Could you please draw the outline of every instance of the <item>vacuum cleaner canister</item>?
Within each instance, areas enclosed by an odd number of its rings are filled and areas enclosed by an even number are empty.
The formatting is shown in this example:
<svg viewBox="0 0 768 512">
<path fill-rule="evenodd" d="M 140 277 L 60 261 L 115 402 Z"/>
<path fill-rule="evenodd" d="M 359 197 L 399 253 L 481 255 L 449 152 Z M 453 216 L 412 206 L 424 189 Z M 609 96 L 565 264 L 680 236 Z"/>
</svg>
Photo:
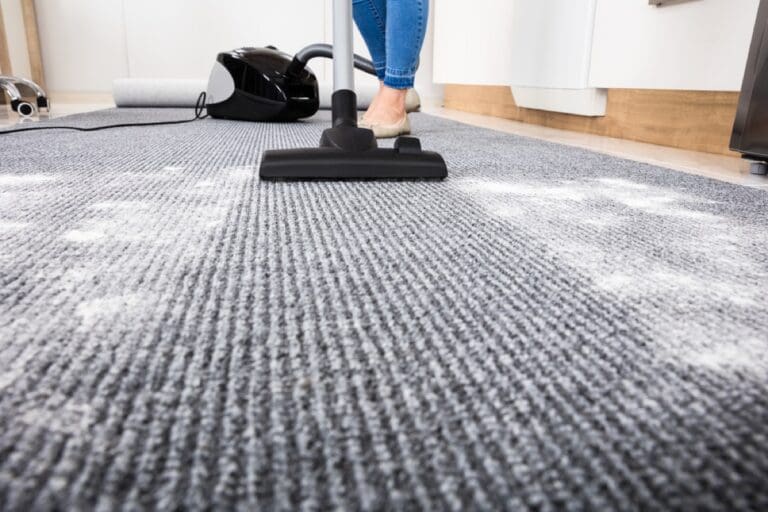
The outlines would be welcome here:
<svg viewBox="0 0 768 512">
<path fill-rule="evenodd" d="M 289 70 L 293 57 L 272 47 L 264 48 L 242 48 L 219 54 L 210 76 L 207 92 L 207 112 L 211 117 L 234 120 L 266 122 L 289 122 L 314 115 L 319 110 L 319 95 L 317 78 L 309 68 L 304 67 L 298 70 Z"/>
</svg>

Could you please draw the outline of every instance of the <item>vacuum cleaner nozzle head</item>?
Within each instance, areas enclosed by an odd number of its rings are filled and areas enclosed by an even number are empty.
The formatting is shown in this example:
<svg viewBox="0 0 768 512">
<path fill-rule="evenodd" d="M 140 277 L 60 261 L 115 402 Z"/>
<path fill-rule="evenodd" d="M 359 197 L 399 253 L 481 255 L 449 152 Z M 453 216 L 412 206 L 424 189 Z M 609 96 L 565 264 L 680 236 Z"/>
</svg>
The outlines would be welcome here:
<svg viewBox="0 0 768 512">
<path fill-rule="evenodd" d="M 298 71 L 291 64 L 294 58 L 272 47 L 266 48 L 242 48 L 219 54 L 210 76 L 207 93 L 207 111 L 211 117 L 247 121 L 293 121 L 314 115 L 319 110 L 319 95 L 317 78 L 308 67 Z"/>
</svg>

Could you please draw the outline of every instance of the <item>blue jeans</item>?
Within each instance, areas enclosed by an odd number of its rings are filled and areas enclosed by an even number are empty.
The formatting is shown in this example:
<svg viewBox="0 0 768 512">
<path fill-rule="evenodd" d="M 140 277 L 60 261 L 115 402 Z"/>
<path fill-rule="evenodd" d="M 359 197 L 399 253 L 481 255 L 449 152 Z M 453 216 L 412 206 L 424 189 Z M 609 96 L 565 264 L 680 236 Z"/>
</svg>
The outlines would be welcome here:
<svg viewBox="0 0 768 512">
<path fill-rule="evenodd" d="M 354 19 L 367 45 L 379 78 L 386 86 L 397 89 L 412 89 L 426 30 L 429 12 L 429 0 L 353 0 Z"/>
</svg>

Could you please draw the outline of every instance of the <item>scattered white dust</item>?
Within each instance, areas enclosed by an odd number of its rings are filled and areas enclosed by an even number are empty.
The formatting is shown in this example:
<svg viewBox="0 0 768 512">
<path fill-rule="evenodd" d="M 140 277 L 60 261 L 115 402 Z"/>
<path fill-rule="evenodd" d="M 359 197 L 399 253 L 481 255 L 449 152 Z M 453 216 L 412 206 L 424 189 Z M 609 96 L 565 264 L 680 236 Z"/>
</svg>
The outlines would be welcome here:
<svg viewBox="0 0 768 512">
<path fill-rule="evenodd" d="M 12 363 L 8 364 L 2 363 L 2 371 L 0 371 L 0 392 L 12 384 L 26 373 L 26 365 L 38 356 L 38 347 L 34 346 L 28 346 Z"/>
<path fill-rule="evenodd" d="M 5 175 L 0 175 L 0 186 L 18 186 L 38 184 L 49 182 L 55 180 L 55 176 L 35 174 L 25 175 L 15 174 L 7 174 Z"/>
<path fill-rule="evenodd" d="M 229 178 L 236 179 L 244 180 L 253 178 L 256 174 L 256 167 L 252 165 L 247 165 L 245 166 L 236 166 L 224 168 L 223 171 Z"/>
<path fill-rule="evenodd" d="M 708 301 L 715 299 L 725 301 L 738 306 L 749 307 L 759 306 L 761 293 L 759 286 L 751 286 L 726 280 L 707 278 L 679 271 L 673 271 L 658 264 L 650 264 L 645 272 L 626 273 L 622 272 L 611 273 L 606 275 L 597 275 L 594 279 L 595 284 L 598 288 L 630 297 L 651 296 L 674 296 L 692 298 Z M 651 269 L 658 266 L 657 270 Z"/>
<path fill-rule="evenodd" d="M 76 307 L 76 314 L 81 320 L 81 328 L 90 329 L 102 321 L 108 324 L 122 321 L 133 322 L 137 316 L 149 310 L 153 302 L 152 298 L 142 294 L 133 293 L 123 295 L 109 296 L 83 301 Z"/>
<path fill-rule="evenodd" d="M 88 404 L 75 402 L 62 395 L 55 395 L 47 400 L 48 403 L 30 407 L 21 414 L 19 420 L 29 426 L 63 434 L 76 435 L 86 432 L 92 423 L 94 412 L 92 407 Z"/>
<path fill-rule="evenodd" d="M 521 216 L 525 214 L 525 212 L 522 208 L 510 206 L 502 206 L 493 209 L 492 213 L 500 217 L 517 217 Z"/>
<path fill-rule="evenodd" d="M 148 203 L 140 201 L 105 201 L 103 202 L 96 203 L 88 207 L 92 210 L 100 211 L 119 210 L 135 210 L 146 209 L 149 205 Z"/>
<path fill-rule="evenodd" d="M 608 227 L 615 225 L 615 223 L 612 219 L 606 218 L 587 218 L 580 221 L 582 224 L 587 225 L 603 228 Z"/>
<path fill-rule="evenodd" d="M 106 236 L 104 232 L 100 231 L 92 230 L 70 230 L 63 235 L 63 238 L 68 241 L 73 242 L 82 243 L 95 241 L 103 238 Z"/>
<path fill-rule="evenodd" d="M 82 243 L 102 241 L 108 242 L 121 241 L 138 241 L 156 246 L 160 246 L 177 243 L 184 235 L 197 233 L 204 234 L 210 227 L 222 224 L 226 218 L 229 210 L 228 201 L 221 205 L 197 205 L 184 207 L 181 203 L 172 208 L 154 209 L 150 203 L 136 202 L 103 202 L 92 205 L 90 209 L 108 213 L 107 218 L 93 218 L 83 220 L 78 227 L 65 233 L 62 237 L 68 241 Z"/>
<path fill-rule="evenodd" d="M 614 273 L 603 277 L 599 277 L 594 281 L 598 287 L 609 291 L 619 291 L 631 286 L 635 283 L 636 277 L 632 275 L 620 273 Z"/>
<path fill-rule="evenodd" d="M 579 181 L 565 180 L 554 183 L 533 181 L 513 183 L 492 180 L 466 179 L 460 185 L 494 216 L 514 222 L 522 211 L 528 214 L 519 222 L 533 233 L 545 234 L 553 252 L 591 278 L 599 288 L 632 298 L 645 296 L 666 297 L 692 304 L 717 300 L 724 304 L 747 307 L 759 306 L 765 279 L 758 279 L 760 270 L 745 249 L 745 241 L 768 238 L 764 233 L 753 233 L 748 226 L 731 222 L 725 217 L 696 209 L 698 205 L 715 203 L 710 200 L 684 194 L 671 189 L 634 182 L 626 179 L 600 178 Z M 702 261 L 703 268 L 679 269 L 679 254 Z M 658 248 L 633 244 L 631 237 L 658 240 Z M 638 215 L 645 214 L 663 218 L 644 222 Z M 610 248 L 611 239 L 624 247 L 615 251 Z M 605 236 L 608 229 L 617 235 L 613 239 Z M 630 211 L 617 210 L 616 204 L 626 206 Z M 586 226 L 601 228 L 585 230 Z"/>
<path fill-rule="evenodd" d="M 23 230 L 29 227 L 30 223 L 25 222 L 5 221 L 0 219 L 0 232 L 7 232 Z"/>
<path fill-rule="evenodd" d="M 768 376 L 768 342 L 755 339 L 748 339 L 738 342 L 725 342 L 719 343 L 713 347 L 689 352 L 683 355 L 684 360 L 694 365 L 718 371 L 743 370 L 762 377 Z"/>
<path fill-rule="evenodd" d="M 637 183 L 627 180 L 616 178 L 600 178 L 595 181 L 611 187 L 636 190 L 646 190 L 650 187 L 644 184 Z"/>
<path fill-rule="evenodd" d="M 552 200 L 571 201 L 583 201 L 586 197 L 581 187 L 577 186 L 542 186 L 528 185 L 520 183 L 494 182 L 475 182 L 469 182 L 471 188 L 477 191 L 493 194 L 508 194 L 519 196 Z"/>
</svg>

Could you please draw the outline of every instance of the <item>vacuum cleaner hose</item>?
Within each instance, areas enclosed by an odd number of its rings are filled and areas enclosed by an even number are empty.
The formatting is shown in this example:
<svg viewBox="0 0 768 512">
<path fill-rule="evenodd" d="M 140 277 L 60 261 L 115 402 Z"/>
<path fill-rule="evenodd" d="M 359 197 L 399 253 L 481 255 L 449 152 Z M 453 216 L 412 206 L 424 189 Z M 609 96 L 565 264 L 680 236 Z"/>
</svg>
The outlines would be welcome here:
<svg viewBox="0 0 768 512">
<path fill-rule="evenodd" d="M 297 53 L 287 71 L 287 74 L 295 76 L 299 75 L 304 69 L 309 61 L 314 58 L 321 57 L 333 59 L 333 46 L 329 44 L 318 43 L 308 46 Z M 354 67 L 359 70 L 371 75 L 376 76 L 376 71 L 373 63 L 369 60 L 356 54 L 354 56 Z"/>
</svg>

